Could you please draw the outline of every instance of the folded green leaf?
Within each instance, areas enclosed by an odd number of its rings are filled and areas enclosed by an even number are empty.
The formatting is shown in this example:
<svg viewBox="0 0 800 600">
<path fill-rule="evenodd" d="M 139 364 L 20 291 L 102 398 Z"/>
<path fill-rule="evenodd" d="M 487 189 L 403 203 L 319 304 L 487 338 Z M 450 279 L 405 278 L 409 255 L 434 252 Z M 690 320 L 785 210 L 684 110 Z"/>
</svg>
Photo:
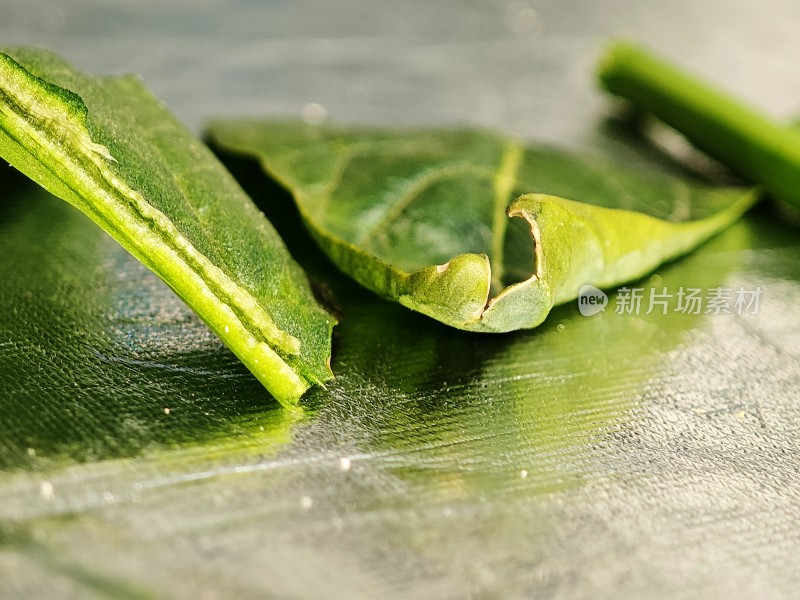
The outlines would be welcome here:
<svg viewBox="0 0 800 600">
<path fill-rule="evenodd" d="M 0 155 L 43 187 L 81 210 L 167 283 L 235 353 L 281 403 L 293 404 L 310 385 L 329 379 L 330 338 L 334 320 L 317 305 L 302 271 L 289 255 L 276 232 L 214 156 L 133 77 L 91 77 L 80 73 L 55 55 L 41 50 L 15 49 L 0 54 Z"/>
<path fill-rule="evenodd" d="M 407 131 L 357 130 L 328 126 L 316 127 L 290 122 L 228 121 L 211 125 L 210 138 L 223 149 L 259 158 L 267 172 L 291 192 L 312 235 L 337 266 L 371 290 L 454 327 L 472 331 L 501 332 L 540 325 L 554 305 L 576 298 L 582 283 L 608 287 L 641 277 L 661 263 L 687 252 L 738 218 L 756 199 L 752 191 L 706 186 L 658 173 L 619 168 L 595 159 L 580 158 L 553 149 L 525 146 L 512 139 L 479 131 Z"/>
</svg>

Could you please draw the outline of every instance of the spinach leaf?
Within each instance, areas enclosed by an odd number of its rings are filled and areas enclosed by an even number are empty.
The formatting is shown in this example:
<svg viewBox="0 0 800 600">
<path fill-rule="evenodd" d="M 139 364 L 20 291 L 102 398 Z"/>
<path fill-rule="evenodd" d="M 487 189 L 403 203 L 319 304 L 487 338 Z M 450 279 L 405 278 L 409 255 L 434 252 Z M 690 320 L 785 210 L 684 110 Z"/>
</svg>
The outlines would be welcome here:
<svg viewBox="0 0 800 600">
<path fill-rule="evenodd" d="M 330 378 L 330 339 L 334 321 L 315 301 L 304 274 L 286 250 L 276 232 L 214 156 L 133 77 L 91 77 L 78 72 L 60 58 L 43 50 L 15 49 L 0 54 L 0 156 L 55 195 L 81 210 L 170 286 L 205 321 L 280 402 L 291 406 L 312 383 L 321 384 Z"/>
<path fill-rule="evenodd" d="M 756 200 L 754 191 L 706 186 L 655 172 L 641 172 L 547 148 L 526 146 L 516 140 L 486 132 L 466 130 L 399 131 L 306 125 L 301 123 L 242 120 L 212 123 L 209 130 L 212 141 L 224 150 L 258 157 L 266 171 L 291 192 L 313 237 L 339 268 L 373 291 L 449 325 L 470 331 L 501 332 L 538 326 L 554 306 L 576 298 L 583 283 L 608 288 L 642 276 L 661 263 L 682 255 L 737 219 Z"/>
</svg>

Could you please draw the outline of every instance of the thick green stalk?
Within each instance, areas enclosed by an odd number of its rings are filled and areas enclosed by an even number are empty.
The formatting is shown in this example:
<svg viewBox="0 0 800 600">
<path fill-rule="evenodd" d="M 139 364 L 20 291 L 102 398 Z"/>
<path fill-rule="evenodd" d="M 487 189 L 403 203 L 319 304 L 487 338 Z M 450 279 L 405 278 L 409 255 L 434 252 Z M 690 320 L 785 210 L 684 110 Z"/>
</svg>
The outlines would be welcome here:
<svg viewBox="0 0 800 600">
<path fill-rule="evenodd" d="M 690 75 L 639 47 L 623 42 L 615 42 L 606 52 L 599 66 L 599 81 L 609 92 L 621 96 L 675 128 L 701 149 L 753 182 L 759 184 L 780 199 L 800 208 L 800 133 L 771 119 L 743 102 Z"/>
</svg>

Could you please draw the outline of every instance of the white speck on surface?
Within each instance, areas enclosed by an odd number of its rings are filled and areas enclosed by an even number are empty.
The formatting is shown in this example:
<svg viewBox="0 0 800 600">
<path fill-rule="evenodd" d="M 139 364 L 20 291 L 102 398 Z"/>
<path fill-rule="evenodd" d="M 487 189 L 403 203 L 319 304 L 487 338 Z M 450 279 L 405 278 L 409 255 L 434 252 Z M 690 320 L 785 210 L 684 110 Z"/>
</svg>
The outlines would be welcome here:
<svg viewBox="0 0 800 600">
<path fill-rule="evenodd" d="M 444 272 L 449 268 L 450 263 L 449 261 L 446 263 L 437 265 L 436 268 L 437 273 L 441 273 L 440 274 Z"/>
<path fill-rule="evenodd" d="M 230 327 L 227 325 L 225 325 L 224 330 L 225 333 L 229 333 L 230 331 Z"/>
<path fill-rule="evenodd" d="M 171 409 L 167 407 L 166 407 L 163 409 L 165 414 L 168 415 L 171 413 Z"/>
<path fill-rule="evenodd" d="M 30 447 L 28 448 L 27 449 L 27 455 L 30 457 L 35 457 L 36 455 L 36 451 L 34 448 Z"/>
<path fill-rule="evenodd" d="M 321 104 L 314 102 L 309 102 L 301 109 L 301 116 L 304 122 L 310 125 L 318 125 L 324 122 L 327 116 L 327 110 Z"/>
<path fill-rule="evenodd" d="M 51 501 L 54 499 L 54 488 L 52 483 L 48 481 L 43 481 L 40 485 L 40 495 L 44 500 Z"/>
<path fill-rule="evenodd" d="M 304 510 L 308 510 L 312 508 L 313 504 L 313 501 L 311 497 L 307 496 L 304 496 L 300 498 L 300 505 Z"/>
<path fill-rule="evenodd" d="M 511 3 L 506 10 L 506 24 L 511 31 L 518 35 L 522 35 L 538 33 L 542 26 L 540 14 L 525 2 L 520 1 Z"/>
<path fill-rule="evenodd" d="M 349 471 L 351 468 L 351 460 L 347 457 L 341 457 L 339 460 L 339 467 L 341 471 Z"/>
<path fill-rule="evenodd" d="M 527 470 L 523 469 L 519 471 L 519 475 L 522 480 L 523 479 L 527 478 L 528 474 Z"/>
<path fill-rule="evenodd" d="M 565 326 L 563 323 L 559 323 L 556 328 L 558 332 L 562 332 L 565 330 Z"/>
</svg>

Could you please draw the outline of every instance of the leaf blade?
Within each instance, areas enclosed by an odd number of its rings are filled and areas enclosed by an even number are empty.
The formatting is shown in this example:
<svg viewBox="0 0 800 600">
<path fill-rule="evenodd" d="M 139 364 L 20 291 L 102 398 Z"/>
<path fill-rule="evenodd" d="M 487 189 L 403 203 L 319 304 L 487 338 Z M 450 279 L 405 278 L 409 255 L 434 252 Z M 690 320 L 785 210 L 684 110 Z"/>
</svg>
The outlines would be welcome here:
<svg viewBox="0 0 800 600">
<path fill-rule="evenodd" d="M 267 173 L 290 191 L 311 234 L 338 267 L 371 290 L 454 327 L 471 331 L 502 332 L 539 326 L 553 306 L 576 298 L 580 285 L 590 282 L 607 288 L 640 277 L 661 263 L 681 255 L 733 222 L 757 200 L 751 190 L 705 187 L 661 174 L 642 174 L 545 148 L 521 145 L 519 141 L 487 132 L 443 130 L 419 131 L 364 130 L 263 121 L 244 120 L 213 123 L 209 129 L 211 140 L 221 149 L 258 158 Z M 510 217 L 523 217 L 531 228 L 526 252 L 506 241 Z M 546 198 L 547 225 L 540 224 L 533 203 L 539 207 Z M 671 222 L 676 214 L 697 217 L 686 222 Z M 522 281 L 505 281 L 507 271 Z M 361 154 L 375 162 L 354 160 Z M 559 231 L 565 218 L 568 232 Z"/>
<path fill-rule="evenodd" d="M 237 355 L 280 402 L 293 405 L 310 385 L 329 380 L 330 336 L 334 320 L 317 305 L 301 269 L 292 260 L 275 231 L 212 154 L 134 78 L 96 78 L 80 74 L 56 56 L 42 51 L 19 49 L 0 55 L 2 94 L 0 153 L 21 171 L 86 214 L 167 283 Z"/>
</svg>

